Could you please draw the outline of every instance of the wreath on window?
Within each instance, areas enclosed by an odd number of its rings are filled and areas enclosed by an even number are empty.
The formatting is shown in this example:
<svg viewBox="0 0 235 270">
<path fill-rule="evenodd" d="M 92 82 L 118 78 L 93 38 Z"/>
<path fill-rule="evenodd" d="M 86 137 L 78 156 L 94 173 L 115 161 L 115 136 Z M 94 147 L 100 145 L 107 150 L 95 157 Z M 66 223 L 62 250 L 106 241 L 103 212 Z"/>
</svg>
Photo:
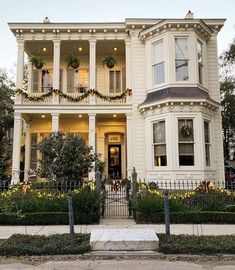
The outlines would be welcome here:
<svg viewBox="0 0 235 270">
<path fill-rule="evenodd" d="M 181 129 L 181 133 L 183 137 L 189 137 L 192 133 L 192 127 L 186 123 L 182 125 Z"/>
</svg>

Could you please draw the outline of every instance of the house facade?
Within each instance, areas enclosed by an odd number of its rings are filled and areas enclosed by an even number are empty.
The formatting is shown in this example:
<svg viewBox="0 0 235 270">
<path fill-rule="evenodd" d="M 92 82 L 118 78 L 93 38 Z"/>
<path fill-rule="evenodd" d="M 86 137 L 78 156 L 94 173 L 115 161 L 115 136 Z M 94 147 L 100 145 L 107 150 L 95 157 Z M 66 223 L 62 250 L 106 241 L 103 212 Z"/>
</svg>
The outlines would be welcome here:
<svg viewBox="0 0 235 270">
<path fill-rule="evenodd" d="M 128 19 L 119 23 L 50 23 L 48 19 L 41 23 L 9 23 L 9 27 L 16 38 L 18 45 L 17 76 L 17 92 L 15 103 L 12 179 L 13 184 L 20 181 L 20 163 L 24 165 L 24 180 L 28 179 L 29 173 L 37 168 L 40 155 L 34 145 L 51 132 L 61 131 L 81 135 L 105 163 L 104 177 L 119 178 L 129 177 L 135 166 L 139 178 L 143 178 L 148 181 L 191 180 L 215 179 L 219 180 L 224 179 L 224 169 L 217 56 L 217 35 L 224 23 L 225 19 L 195 19 L 190 11 L 184 19 Z M 24 89 L 24 69 L 26 57 L 39 56 L 43 59 L 43 66 L 39 70 L 29 62 L 27 76 L 27 89 Z M 78 57 L 80 61 L 79 67 L 69 67 L 65 59 L 69 51 Z M 103 65 L 102 59 L 112 55 L 118 63 L 112 68 Z M 94 171 L 89 174 L 89 178 L 94 178 Z"/>
</svg>

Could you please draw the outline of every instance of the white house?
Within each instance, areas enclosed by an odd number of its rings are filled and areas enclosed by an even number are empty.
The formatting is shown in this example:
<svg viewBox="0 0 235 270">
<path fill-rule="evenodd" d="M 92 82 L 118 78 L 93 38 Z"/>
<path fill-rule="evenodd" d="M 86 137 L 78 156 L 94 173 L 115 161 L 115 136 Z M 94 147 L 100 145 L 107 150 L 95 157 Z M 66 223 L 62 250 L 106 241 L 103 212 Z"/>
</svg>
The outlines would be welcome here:
<svg viewBox="0 0 235 270">
<path fill-rule="evenodd" d="M 195 19 L 189 11 L 184 19 L 127 19 L 123 22 L 103 23 L 50 23 L 47 19 L 42 23 L 9 23 L 9 27 L 16 38 L 18 45 L 17 80 L 17 92 L 15 107 L 12 177 L 13 184 L 19 182 L 20 160 L 24 159 L 26 180 L 30 170 L 37 168 L 40 156 L 33 145 L 49 133 L 59 131 L 78 134 L 84 137 L 95 152 L 100 154 L 105 163 L 105 177 L 129 177 L 134 166 L 140 178 L 148 180 L 183 180 L 224 179 L 224 169 L 217 56 L 217 35 L 224 23 L 225 19 Z M 40 56 L 45 60 L 42 69 L 37 69 L 29 63 L 27 93 L 23 92 L 23 75 L 25 54 L 29 56 Z M 80 66 L 75 69 L 68 67 L 64 59 L 69 51 L 80 57 Z M 117 64 L 112 69 L 102 65 L 102 59 L 111 55 L 115 57 Z M 93 171 L 89 178 L 95 177 Z M 22 121 L 25 127 L 22 131 Z"/>
</svg>

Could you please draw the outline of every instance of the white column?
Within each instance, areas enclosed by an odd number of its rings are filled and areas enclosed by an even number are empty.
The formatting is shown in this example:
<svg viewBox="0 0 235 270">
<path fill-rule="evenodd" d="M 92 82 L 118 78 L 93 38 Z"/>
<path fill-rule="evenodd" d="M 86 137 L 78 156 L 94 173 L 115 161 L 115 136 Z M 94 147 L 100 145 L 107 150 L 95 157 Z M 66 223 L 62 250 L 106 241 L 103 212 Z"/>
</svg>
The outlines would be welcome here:
<svg viewBox="0 0 235 270">
<path fill-rule="evenodd" d="M 58 132 L 59 130 L 59 113 L 51 113 L 52 119 L 52 132 Z"/>
<path fill-rule="evenodd" d="M 53 89 L 59 89 L 60 87 L 60 40 L 53 40 L 54 46 L 53 63 Z"/>
<path fill-rule="evenodd" d="M 31 63 L 29 61 L 28 66 L 28 93 L 32 93 L 33 92 L 32 85 L 32 81 L 33 71 L 33 67 Z"/>
<path fill-rule="evenodd" d="M 12 176 L 11 185 L 16 184 L 20 182 L 20 162 L 21 146 L 21 142 L 22 124 L 21 113 L 15 113 L 14 118 L 14 129 L 13 146 L 12 165 Z"/>
<path fill-rule="evenodd" d="M 131 73 L 132 75 L 131 71 L 132 67 L 131 66 L 131 41 L 130 39 L 126 39 L 125 42 L 125 53 L 126 69 L 126 88 L 132 89 L 132 78 Z"/>
<path fill-rule="evenodd" d="M 89 146 L 91 146 L 92 147 L 91 154 L 95 154 L 96 151 L 95 146 L 95 139 L 96 123 L 96 118 L 95 120 L 96 114 L 92 113 L 90 113 L 89 116 Z M 94 179 L 95 179 L 95 174 L 94 165 L 95 165 L 94 163 L 92 164 L 93 168 L 92 170 L 89 174 L 89 180 Z"/>
<path fill-rule="evenodd" d="M 18 48 L 17 63 L 17 67 L 16 84 L 16 88 L 22 90 L 23 88 L 23 82 L 24 66 L 24 40 L 18 40 Z"/>
<path fill-rule="evenodd" d="M 127 177 L 131 176 L 131 173 L 133 169 L 133 125 L 132 114 L 126 114 L 126 129 L 127 147 Z"/>
<path fill-rule="evenodd" d="M 93 40 L 89 40 L 89 88 L 92 89 L 96 89 L 96 40 L 92 39 Z M 95 104 L 95 96 L 90 96 L 90 102 L 91 104 Z"/>
<path fill-rule="evenodd" d="M 31 138 L 30 127 L 30 123 L 28 120 L 25 124 L 26 129 L 25 146 L 25 161 L 24 176 L 24 180 L 27 181 L 28 181 L 28 175 L 30 168 L 30 162 L 31 146 Z"/>
</svg>

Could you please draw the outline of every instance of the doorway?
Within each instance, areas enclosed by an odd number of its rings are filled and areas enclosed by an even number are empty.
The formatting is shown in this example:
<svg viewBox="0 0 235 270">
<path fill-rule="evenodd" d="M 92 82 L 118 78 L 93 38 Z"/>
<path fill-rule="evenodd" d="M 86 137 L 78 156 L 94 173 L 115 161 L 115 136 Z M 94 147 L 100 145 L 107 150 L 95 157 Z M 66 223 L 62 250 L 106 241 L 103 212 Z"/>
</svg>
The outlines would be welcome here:
<svg viewBox="0 0 235 270">
<path fill-rule="evenodd" d="M 108 172 L 109 178 L 114 179 L 118 179 L 122 178 L 121 157 L 121 145 L 119 144 L 117 145 L 108 145 Z"/>
</svg>

